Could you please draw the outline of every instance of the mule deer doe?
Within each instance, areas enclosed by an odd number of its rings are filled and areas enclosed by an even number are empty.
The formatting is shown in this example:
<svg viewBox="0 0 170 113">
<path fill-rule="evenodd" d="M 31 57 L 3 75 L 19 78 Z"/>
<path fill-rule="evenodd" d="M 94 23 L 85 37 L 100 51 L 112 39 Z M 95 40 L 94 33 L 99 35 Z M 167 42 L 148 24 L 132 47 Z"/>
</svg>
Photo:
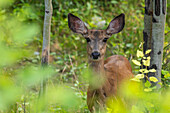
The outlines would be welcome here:
<svg viewBox="0 0 170 113">
<path fill-rule="evenodd" d="M 89 84 L 89 86 L 87 94 L 87 104 L 90 111 L 93 112 L 100 109 L 104 107 L 106 102 L 109 97 L 117 96 L 117 90 L 119 90 L 119 87 L 122 81 L 130 79 L 133 75 L 131 66 L 128 60 L 124 57 L 119 55 L 115 55 L 111 56 L 104 61 L 104 57 L 106 50 L 106 43 L 109 37 L 111 37 L 113 33 L 114 34 L 119 33 L 124 28 L 125 22 L 125 15 L 121 14 L 113 19 L 110 23 L 106 30 L 88 30 L 83 21 L 79 18 L 70 13 L 68 15 L 68 23 L 69 27 L 73 32 L 78 33 L 83 35 L 83 36 L 87 41 L 87 51 L 90 67 L 93 71 L 95 73 L 94 76 L 100 77 L 102 76 L 104 80 L 104 83 L 100 86 L 96 88 L 91 84 Z"/>
</svg>

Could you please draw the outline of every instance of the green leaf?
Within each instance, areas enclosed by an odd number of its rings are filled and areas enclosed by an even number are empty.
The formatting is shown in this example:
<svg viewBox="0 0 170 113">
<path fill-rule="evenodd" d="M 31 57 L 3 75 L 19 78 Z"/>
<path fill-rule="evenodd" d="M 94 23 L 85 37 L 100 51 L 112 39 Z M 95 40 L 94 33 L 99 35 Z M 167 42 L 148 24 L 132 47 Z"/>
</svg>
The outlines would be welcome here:
<svg viewBox="0 0 170 113">
<path fill-rule="evenodd" d="M 9 5 L 15 1 L 13 0 L 0 0 L 0 7 L 5 7 Z"/>
<path fill-rule="evenodd" d="M 158 79 L 155 77 L 149 77 L 150 81 L 157 82 L 158 82 Z"/>
<path fill-rule="evenodd" d="M 145 53 L 145 54 L 149 54 L 151 51 L 151 49 L 148 49 Z"/>
<path fill-rule="evenodd" d="M 133 81 L 140 82 L 140 79 L 136 77 L 135 77 L 131 79 Z"/>
<path fill-rule="evenodd" d="M 144 55 L 142 51 L 137 50 L 137 57 L 143 57 Z"/>
<path fill-rule="evenodd" d="M 139 72 L 144 73 L 146 70 L 147 69 L 140 69 Z"/>
<path fill-rule="evenodd" d="M 115 0 L 112 0 L 111 3 L 113 4 L 117 4 L 119 2 Z"/>
<path fill-rule="evenodd" d="M 151 92 L 153 90 L 149 88 L 145 88 L 144 91 L 147 92 Z"/>
<path fill-rule="evenodd" d="M 150 87 L 151 85 L 152 84 L 148 81 L 145 82 L 145 87 Z"/>
<path fill-rule="evenodd" d="M 135 77 L 140 79 L 144 78 L 144 74 L 137 74 Z"/>
<path fill-rule="evenodd" d="M 147 73 L 150 72 L 146 69 L 140 69 L 139 72 L 143 73 Z"/>
<path fill-rule="evenodd" d="M 156 72 L 156 70 L 154 69 L 150 69 L 149 72 Z"/>
<path fill-rule="evenodd" d="M 150 59 L 146 59 L 148 60 L 142 60 L 143 64 L 143 65 L 148 66 L 150 66 Z"/>
<path fill-rule="evenodd" d="M 149 71 L 147 70 L 145 70 L 144 73 L 149 73 Z"/>
<path fill-rule="evenodd" d="M 164 76 L 166 78 L 170 77 L 170 73 L 169 73 Z"/>
<path fill-rule="evenodd" d="M 152 58 L 149 56 L 146 58 L 149 60 Z"/>
<path fill-rule="evenodd" d="M 136 65 L 141 66 L 141 63 L 140 62 L 136 60 L 132 60 L 132 62 Z"/>
<path fill-rule="evenodd" d="M 168 71 L 164 70 L 163 71 L 162 69 L 161 74 L 165 75 L 169 73 Z"/>
</svg>

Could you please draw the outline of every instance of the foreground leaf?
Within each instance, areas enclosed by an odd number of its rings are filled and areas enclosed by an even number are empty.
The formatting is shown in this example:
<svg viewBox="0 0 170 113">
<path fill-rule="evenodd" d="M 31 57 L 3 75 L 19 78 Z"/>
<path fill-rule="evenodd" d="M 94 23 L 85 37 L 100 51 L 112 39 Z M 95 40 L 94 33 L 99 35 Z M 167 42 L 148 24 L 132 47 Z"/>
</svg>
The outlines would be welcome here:
<svg viewBox="0 0 170 113">
<path fill-rule="evenodd" d="M 132 60 L 132 62 L 136 65 L 141 66 L 141 63 L 140 62 L 136 60 Z"/>
<path fill-rule="evenodd" d="M 151 49 L 148 49 L 145 53 L 145 54 L 149 54 L 151 51 Z"/>
<path fill-rule="evenodd" d="M 134 77 L 136 77 L 140 79 L 144 78 L 144 74 L 138 74 Z"/>
<path fill-rule="evenodd" d="M 156 70 L 154 69 L 150 69 L 149 72 L 156 72 Z"/>
<path fill-rule="evenodd" d="M 143 57 L 144 55 L 142 51 L 137 50 L 137 57 Z"/>
<path fill-rule="evenodd" d="M 157 82 L 158 82 L 158 79 L 155 77 L 149 77 L 150 81 Z"/>
</svg>

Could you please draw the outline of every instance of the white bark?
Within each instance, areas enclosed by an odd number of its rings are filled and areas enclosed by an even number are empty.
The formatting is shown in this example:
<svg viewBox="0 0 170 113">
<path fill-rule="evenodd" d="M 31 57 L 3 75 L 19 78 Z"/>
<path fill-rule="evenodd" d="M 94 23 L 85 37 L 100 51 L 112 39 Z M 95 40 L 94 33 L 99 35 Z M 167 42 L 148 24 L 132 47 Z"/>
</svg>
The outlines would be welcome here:
<svg viewBox="0 0 170 113">
<path fill-rule="evenodd" d="M 51 26 L 52 10 L 52 0 L 44 0 L 45 2 L 45 13 L 44 20 L 43 35 L 43 41 L 42 54 L 42 58 L 41 62 L 42 66 L 45 66 L 49 64 L 49 59 L 50 43 L 50 36 Z M 41 82 L 40 91 L 40 95 L 43 95 L 44 91 L 45 93 L 46 87 L 46 83 L 45 81 L 47 80 L 43 79 Z"/>
<path fill-rule="evenodd" d="M 149 67 L 149 69 L 155 69 L 156 71 L 156 73 L 149 73 L 148 76 L 155 76 L 158 80 L 157 85 L 158 88 L 162 87 L 158 83 L 161 82 L 161 72 L 162 62 L 163 52 L 164 34 L 165 23 L 166 15 L 166 0 L 145 0 L 145 7 L 144 24 L 144 54 L 147 49 L 151 49 L 152 50 L 150 54 L 149 54 L 151 57 L 151 63 Z"/>
<path fill-rule="evenodd" d="M 152 37 L 151 44 L 152 42 L 151 62 L 151 68 L 155 68 L 156 70 L 155 76 L 158 78 L 158 82 L 161 82 L 161 74 L 162 62 L 163 52 L 164 36 L 165 21 L 166 17 L 166 12 L 165 14 L 163 13 L 165 9 L 163 9 L 163 7 L 164 4 L 165 6 L 164 7 L 166 7 L 166 6 L 167 5 L 162 3 L 164 2 L 162 1 L 166 2 L 166 0 L 157 0 L 153 0 L 153 11 L 152 32 Z M 158 84 L 157 85 L 158 87 L 162 87 Z"/>
</svg>

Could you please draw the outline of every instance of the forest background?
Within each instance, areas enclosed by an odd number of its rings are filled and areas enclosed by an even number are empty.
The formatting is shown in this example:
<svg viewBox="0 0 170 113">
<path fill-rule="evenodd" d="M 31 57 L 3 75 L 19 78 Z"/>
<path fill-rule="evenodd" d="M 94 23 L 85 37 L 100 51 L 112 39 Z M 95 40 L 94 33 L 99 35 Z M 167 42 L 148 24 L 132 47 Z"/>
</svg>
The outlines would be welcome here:
<svg viewBox="0 0 170 113">
<path fill-rule="evenodd" d="M 138 59 L 136 54 L 138 49 L 142 51 L 142 49 L 144 22 L 144 6 L 145 8 L 144 0 L 92 0 L 52 0 L 53 12 L 51 24 L 50 59 L 50 65 L 47 70 L 40 67 L 43 36 L 43 25 L 45 10 L 44 0 L 1 0 L 0 3 L 0 79 L 0 112 L 15 112 L 19 113 L 26 112 L 34 112 L 38 110 L 52 112 L 59 112 L 63 113 L 68 112 L 89 112 L 86 103 L 86 91 L 87 89 L 89 76 L 86 69 L 88 68 L 86 49 L 86 40 L 80 35 L 74 34 L 68 27 L 67 16 L 69 12 L 81 18 L 85 22 L 89 29 L 97 28 L 100 29 L 106 29 L 108 24 L 113 18 L 121 13 L 125 13 L 125 25 L 124 30 L 120 33 L 112 36 L 108 41 L 106 56 L 106 58 L 114 54 L 122 55 L 129 59 L 133 69 L 133 73 L 137 74 L 140 67 L 133 64 L 131 59 Z M 165 29 L 164 52 L 162 66 L 162 74 L 163 86 L 161 91 L 168 92 L 168 88 L 170 85 L 170 21 L 170 13 L 168 12 L 170 9 L 170 3 L 169 0 L 167 2 L 167 12 Z M 167 100 L 160 105 L 160 109 L 157 107 L 161 99 L 153 102 L 152 98 L 147 99 L 143 105 L 136 105 L 129 111 L 135 113 L 135 110 L 146 112 L 148 109 L 152 112 L 161 112 L 169 110 L 168 108 L 170 97 L 167 96 Z M 38 99 L 40 87 L 40 81 L 43 77 L 47 77 L 47 94 L 45 98 Z"/>
</svg>

